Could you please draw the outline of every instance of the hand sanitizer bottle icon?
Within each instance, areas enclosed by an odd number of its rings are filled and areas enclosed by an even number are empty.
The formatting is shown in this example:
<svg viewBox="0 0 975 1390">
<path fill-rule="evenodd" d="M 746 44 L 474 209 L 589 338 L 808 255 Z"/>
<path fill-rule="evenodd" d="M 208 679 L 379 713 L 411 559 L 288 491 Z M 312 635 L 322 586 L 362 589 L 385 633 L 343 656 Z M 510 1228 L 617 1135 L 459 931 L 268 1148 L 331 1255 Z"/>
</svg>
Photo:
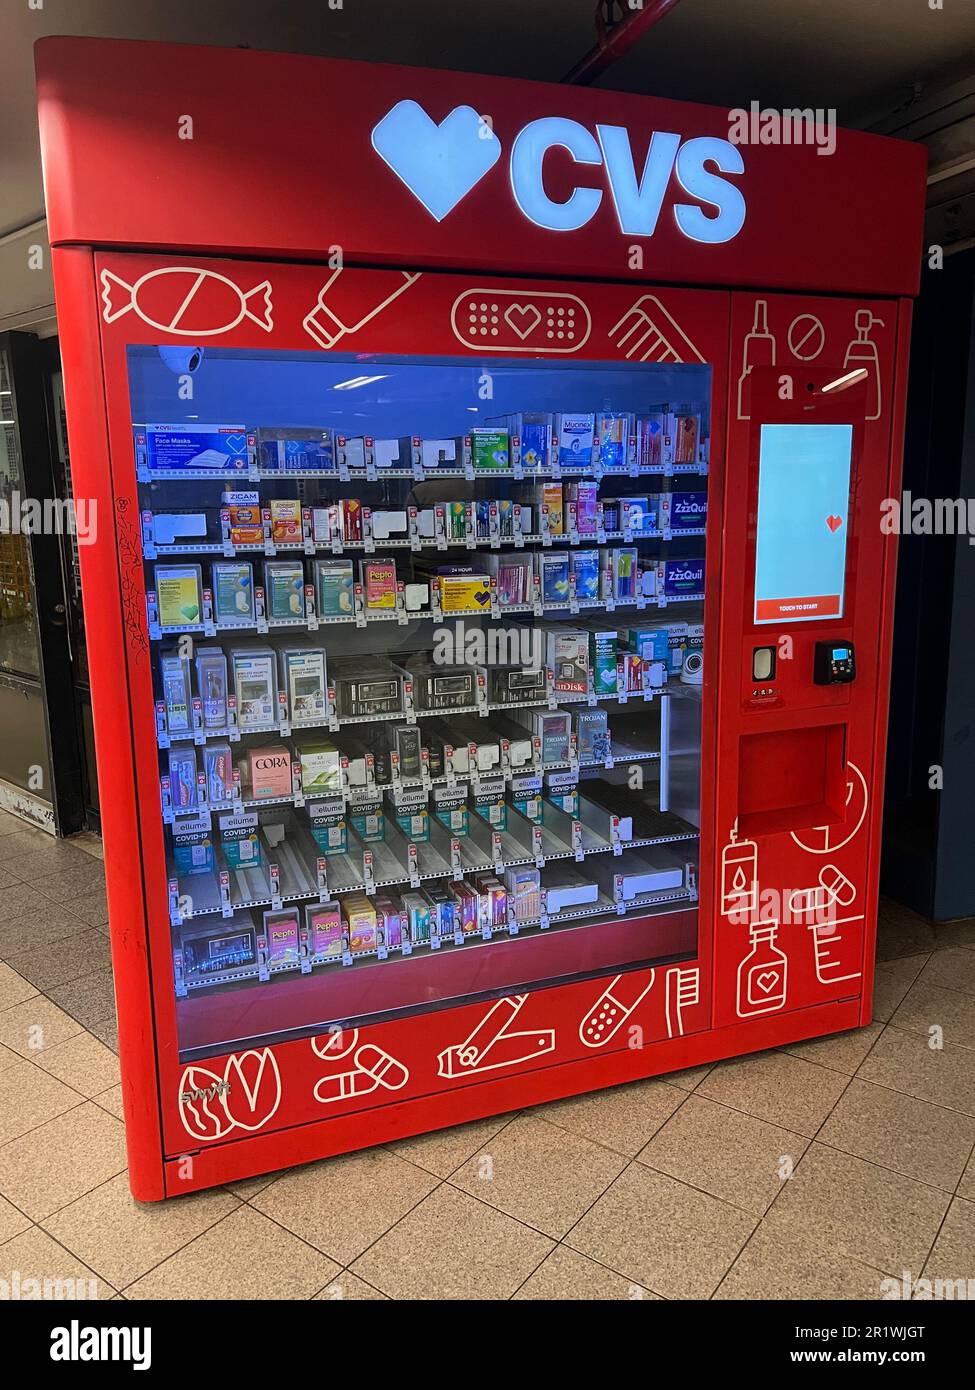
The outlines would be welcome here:
<svg viewBox="0 0 975 1390">
<path fill-rule="evenodd" d="M 883 326 L 883 321 L 873 315 L 870 310 L 862 309 L 855 313 L 856 336 L 848 345 L 844 361 L 844 372 L 863 368 L 867 370 L 867 401 L 865 417 L 868 421 L 880 419 L 882 399 L 878 350 L 876 343 L 869 337 L 872 326 Z"/>
<path fill-rule="evenodd" d="M 760 299 L 755 302 L 753 327 L 744 339 L 742 357 L 742 369 L 738 384 L 738 420 L 750 420 L 750 409 L 746 408 L 747 386 L 749 374 L 755 366 L 774 366 L 776 358 L 776 339 L 768 328 L 767 314 L 768 304 L 766 300 Z"/>
<path fill-rule="evenodd" d="M 753 924 L 750 928 L 751 949 L 739 966 L 737 1010 L 739 1018 L 749 1017 L 776 1011 L 784 1007 L 786 999 L 788 962 L 786 956 L 775 944 L 779 923 L 773 921 Z"/>
</svg>

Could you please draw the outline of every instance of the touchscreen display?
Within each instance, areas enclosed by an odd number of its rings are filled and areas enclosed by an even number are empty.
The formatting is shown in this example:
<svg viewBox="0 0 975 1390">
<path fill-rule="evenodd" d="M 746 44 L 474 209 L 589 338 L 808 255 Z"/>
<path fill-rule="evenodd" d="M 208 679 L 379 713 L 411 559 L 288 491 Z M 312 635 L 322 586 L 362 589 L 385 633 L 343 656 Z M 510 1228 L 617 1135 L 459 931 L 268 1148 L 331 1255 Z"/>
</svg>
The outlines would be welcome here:
<svg viewBox="0 0 975 1390">
<path fill-rule="evenodd" d="M 761 426 L 755 575 L 754 622 L 758 625 L 843 617 L 844 607 L 853 428 L 850 424 L 765 424 Z"/>
</svg>

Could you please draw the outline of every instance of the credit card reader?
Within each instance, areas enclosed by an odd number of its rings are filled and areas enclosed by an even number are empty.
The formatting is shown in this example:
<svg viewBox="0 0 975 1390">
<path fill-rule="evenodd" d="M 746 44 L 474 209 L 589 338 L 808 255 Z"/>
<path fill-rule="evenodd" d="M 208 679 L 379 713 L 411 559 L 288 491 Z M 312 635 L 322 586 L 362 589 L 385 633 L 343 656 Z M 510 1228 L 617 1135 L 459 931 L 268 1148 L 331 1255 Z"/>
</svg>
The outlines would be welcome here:
<svg viewBox="0 0 975 1390">
<path fill-rule="evenodd" d="M 856 677 L 855 653 L 852 643 L 836 640 L 815 642 L 813 682 L 818 685 L 829 685 L 851 683 Z"/>
</svg>

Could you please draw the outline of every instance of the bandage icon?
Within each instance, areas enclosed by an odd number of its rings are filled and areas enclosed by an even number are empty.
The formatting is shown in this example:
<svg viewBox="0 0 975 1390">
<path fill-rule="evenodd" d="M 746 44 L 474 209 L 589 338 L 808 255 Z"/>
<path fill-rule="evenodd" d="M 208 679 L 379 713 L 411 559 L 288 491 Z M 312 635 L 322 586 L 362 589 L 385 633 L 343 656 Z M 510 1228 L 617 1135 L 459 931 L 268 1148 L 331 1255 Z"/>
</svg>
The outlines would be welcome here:
<svg viewBox="0 0 975 1390">
<path fill-rule="evenodd" d="M 609 332 L 608 337 L 618 347 L 625 350 L 625 358 L 658 363 L 682 363 L 690 361 L 705 362 L 704 358 L 659 299 L 650 293 L 640 297 Z"/>
<path fill-rule="evenodd" d="M 330 276 L 320 291 L 315 305 L 302 322 L 304 329 L 322 349 L 331 350 L 342 337 L 357 332 L 392 303 L 420 278 L 420 273 L 405 272 L 371 271 L 339 267 Z"/>
<path fill-rule="evenodd" d="M 651 969 L 648 981 L 642 972 L 616 976 L 602 993 L 581 1021 L 579 1028 L 580 1039 L 585 1046 L 593 1049 L 603 1046 L 610 1041 L 652 989 L 656 973 Z"/>
<path fill-rule="evenodd" d="M 566 291 L 516 291 L 487 286 L 476 286 L 466 290 L 456 298 L 451 308 L 450 323 L 455 337 L 466 347 L 483 352 L 566 354 L 577 352 L 590 337 L 591 317 L 585 302 L 577 296 Z"/>
</svg>

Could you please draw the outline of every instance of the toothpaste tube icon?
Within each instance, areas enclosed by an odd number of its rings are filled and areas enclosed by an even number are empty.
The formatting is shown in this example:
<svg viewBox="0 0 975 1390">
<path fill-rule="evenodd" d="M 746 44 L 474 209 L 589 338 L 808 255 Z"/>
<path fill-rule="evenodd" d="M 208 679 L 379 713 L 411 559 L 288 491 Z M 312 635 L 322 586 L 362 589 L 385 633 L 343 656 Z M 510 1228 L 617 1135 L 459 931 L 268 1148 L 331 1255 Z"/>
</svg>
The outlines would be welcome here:
<svg viewBox="0 0 975 1390">
<path fill-rule="evenodd" d="M 266 279 L 246 292 L 225 276 L 213 270 L 190 267 L 166 267 L 146 273 L 130 284 L 106 268 L 100 274 L 105 323 L 111 323 L 131 311 L 151 327 L 173 334 L 195 338 L 212 336 L 230 331 L 247 318 L 268 333 L 273 329 L 271 285 Z"/>
<path fill-rule="evenodd" d="M 358 270 L 340 267 L 334 271 L 320 291 L 315 305 L 302 322 L 304 329 L 323 350 L 331 350 L 342 337 L 355 333 L 384 310 L 420 278 L 420 273 Z"/>
</svg>

